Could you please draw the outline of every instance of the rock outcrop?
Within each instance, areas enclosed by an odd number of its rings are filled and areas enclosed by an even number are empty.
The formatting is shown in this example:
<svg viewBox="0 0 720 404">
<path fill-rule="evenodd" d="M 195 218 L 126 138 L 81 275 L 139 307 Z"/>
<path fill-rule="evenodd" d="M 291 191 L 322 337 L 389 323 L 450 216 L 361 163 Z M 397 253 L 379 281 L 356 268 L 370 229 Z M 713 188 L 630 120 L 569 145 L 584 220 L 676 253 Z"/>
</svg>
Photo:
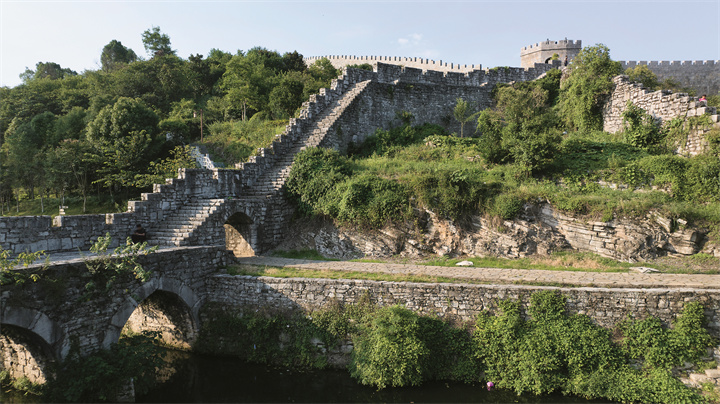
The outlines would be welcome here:
<svg viewBox="0 0 720 404">
<path fill-rule="evenodd" d="M 471 216 L 461 221 L 454 221 L 440 217 L 431 211 L 418 211 L 413 223 L 395 224 L 377 230 L 363 229 L 352 226 L 336 226 L 330 219 L 297 220 L 292 226 L 289 235 L 276 249 L 283 250 L 313 248 L 324 256 L 338 258 L 379 257 L 399 256 L 413 258 L 432 256 L 493 256 L 516 258 L 537 254 L 546 255 L 557 251 L 572 250 L 592 252 L 605 257 L 632 262 L 645 260 L 668 255 L 691 255 L 702 251 L 720 257 L 720 246 L 709 242 L 705 230 L 686 227 L 682 221 L 674 221 L 652 212 L 641 218 L 618 218 L 605 222 L 577 217 L 558 211 L 546 203 L 537 205 L 527 204 L 522 214 L 513 221 L 505 221 L 479 216 Z"/>
</svg>

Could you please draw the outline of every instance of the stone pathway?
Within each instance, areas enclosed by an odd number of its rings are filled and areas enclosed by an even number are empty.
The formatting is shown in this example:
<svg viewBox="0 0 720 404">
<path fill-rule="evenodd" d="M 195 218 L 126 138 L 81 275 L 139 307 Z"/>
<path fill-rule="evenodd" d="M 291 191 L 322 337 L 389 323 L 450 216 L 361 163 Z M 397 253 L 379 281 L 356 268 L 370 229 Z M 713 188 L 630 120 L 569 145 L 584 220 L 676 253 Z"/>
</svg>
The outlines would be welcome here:
<svg viewBox="0 0 720 404">
<path fill-rule="evenodd" d="M 681 288 L 704 289 L 720 289 L 720 275 L 705 275 L 642 273 L 596 272 L 562 271 L 465 267 L 451 267 L 429 266 L 413 264 L 369 263 L 342 261 L 320 261 L 259 256 L 238 259 L 239 263 L 243 264 L 316 270 L 326 270 L 380 273 L 402 275 L 422 275 L 471 280 L 477 282 L 499 284 L 512 284 L 516 283 L 587 287 L 626 288 L 655 288 L 674 289 Z"/>
</svg>

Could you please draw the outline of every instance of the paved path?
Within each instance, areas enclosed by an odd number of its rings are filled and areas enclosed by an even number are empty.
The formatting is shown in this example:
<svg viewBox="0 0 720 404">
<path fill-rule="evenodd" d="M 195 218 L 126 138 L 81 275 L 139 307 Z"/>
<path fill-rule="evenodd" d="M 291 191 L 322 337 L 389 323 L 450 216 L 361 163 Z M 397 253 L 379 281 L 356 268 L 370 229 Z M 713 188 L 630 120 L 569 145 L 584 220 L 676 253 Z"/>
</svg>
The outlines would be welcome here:
<svg viewBox="0 0 720 404">
<path fill-rule="evenodd" d="M 238 263 L 253 265 L 297 268 L 301 269 L 380 273 L 400 275 L 423 275 L 473 281 L 473 282 L 499 284 L 531 284 L 594 287 L 623 288 L 661 288 L 672 289 L 683 288 L 720 290 L 720 275 L 640 273 L 559 271 L 543 270 L 484 268 L 474 267 L 452 267 L 430 266 L 413 264 L 371 263 L 344 261 L 321 261 L 260 256 L 239 258 Z M 49 263 L 80 262 L 84 257 L 90 257 L 95 254 L 86 252 L 49 253 Z M 202 247 L 163 247 L 158 251 L 177 250 Z"/>
<path fill-rule="evenodd" d="M 720 275 L 700 275 L 645 273 L 591 272 L 509 269 L 466 267 L 450 267 L 430 266 L 411 264 L 367 263 L 343 261 L 320 261 L 258 256 L 238 259 L 239 263 L 244 264 L 279 267 L 285 267 L 314 270 L 325 270 L 369 272 L 404 275 L 424 275 L 460 279 L 466 279 L 481 283 L 510 284 L 516 283 L 573 286 L 587 286 L 617 288 L 666 288 L 720 289 Z"/>
</svg>

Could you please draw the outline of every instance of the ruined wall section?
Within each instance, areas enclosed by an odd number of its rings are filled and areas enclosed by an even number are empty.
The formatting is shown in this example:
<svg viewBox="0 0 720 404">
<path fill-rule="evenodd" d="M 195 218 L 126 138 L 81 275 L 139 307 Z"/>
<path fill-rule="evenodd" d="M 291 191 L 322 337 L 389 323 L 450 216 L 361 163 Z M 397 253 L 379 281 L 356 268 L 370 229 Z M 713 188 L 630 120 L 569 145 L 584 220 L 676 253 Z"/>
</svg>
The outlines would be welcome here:
<svg viewBox="0 0 720 404">
<path fill-rule="evenodd" d="M 703 136 L 713 127 L 720 128 L 719 119 L 715 107 L 707 107 L 705 102 L 697 101 L 697 97 L 692 97 L 682 93 L 674 93 L 668 90 L 649 91 L 640 84 L 631 82 L 627 75 L 620 75 L 613 79 L 615 87 L 603 110 L 604 131 L 615 133 L 623 130 L 623 121 L 622 114 L 627 108 L 628 101 L 641 108 L 651 115 L 663 125 L 677 118 L 684 120 L 687 125 L 688 118 L 706 115 L 712 124 L 707 127 L 700 127 L 690 132 L 686 141 L 679 146 L 678 152 L 689 155 L 701 154 L 707 148 L 707 142 Z"/>
<path fill-rule="evenodd" d="M 698 96 L 703 94 L 710 95 L 716 94 L 720 92 L 720 60 L 706 60 L 704 61 L 620 61 L 623 70 L 641 65 L 645 65 L 658 77 L 659 81 L 663 81 L 667 79 L 671 79 L 678 82 L 681 87 L 696 89 Z"/>
</svg>

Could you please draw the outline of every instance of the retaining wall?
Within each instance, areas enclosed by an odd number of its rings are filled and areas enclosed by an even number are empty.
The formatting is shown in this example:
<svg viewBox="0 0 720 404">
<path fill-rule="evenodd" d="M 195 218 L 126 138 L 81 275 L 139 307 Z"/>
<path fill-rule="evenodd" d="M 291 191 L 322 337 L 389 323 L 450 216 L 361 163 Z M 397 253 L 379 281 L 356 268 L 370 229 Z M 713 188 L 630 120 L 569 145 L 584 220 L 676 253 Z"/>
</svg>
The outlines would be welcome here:
<svg viewBox="0 0 720 404">
<path fill-rule="evenodd" d="M 219 303 L 231 308 L 258 307 L 274 310 L 310 310 L 324 307 L 337 301 L 346 304 L 357 303 L 367 295 L 380 305 L 402 304 L 409 309 L 422 314 L 433 314 L 452 320 L 471 321 L 483 310 L 497 311 L 499 300 L 510 299 L 521 301 L 523 308 L 528 308 L 531 294 L 543 290 L 555 290 L 567 296 L 567 308 L 570 313 L 586 314 L 598 324 L 604 327 L 612 327 L 630 315 L 640 318 L 654 316 L 669 324 L 689 301 L 699 301 L 704 305 L 709 329 L 714 336 L 720 337 L 720 290 L 690 289 L 647 289 L 567 288 L 514 285 L 488 285 L 393 282 L 358 280 L 342 280 L 262 277 L 215 275 L 208 282 L 208 302 Z"/>
</svg>

